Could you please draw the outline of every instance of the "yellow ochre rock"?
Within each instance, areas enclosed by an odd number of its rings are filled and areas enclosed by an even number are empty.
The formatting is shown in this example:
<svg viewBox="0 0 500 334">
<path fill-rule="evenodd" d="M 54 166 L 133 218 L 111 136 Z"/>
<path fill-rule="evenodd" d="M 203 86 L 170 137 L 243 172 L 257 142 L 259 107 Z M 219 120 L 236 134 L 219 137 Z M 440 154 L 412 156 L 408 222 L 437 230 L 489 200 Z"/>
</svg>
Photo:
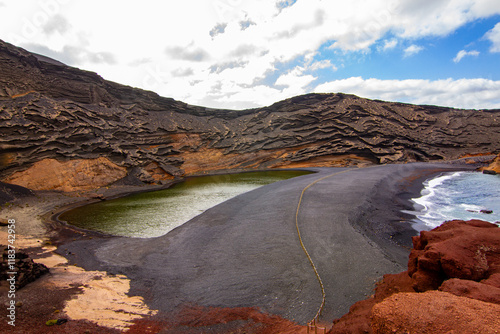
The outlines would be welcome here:
<svg viewBox="0 0 500 334">
<path fill-rule="evenodd" d="M 57 190 L 67 192 L 75 191 L 90 190 L 105 186 L 118 180 L 126 176 L 127 172 L 126 167 L 121 167 L 113 163 L 109 159 L 102 157 L 95 159 L 83 159 L 71 160 L 62 162 L 54 159 L 45 159 L 37 162 L 26 170 L 17 172 L 3 180 L 5 182 L 22 186 L 34 190 Z"/>
</svg>

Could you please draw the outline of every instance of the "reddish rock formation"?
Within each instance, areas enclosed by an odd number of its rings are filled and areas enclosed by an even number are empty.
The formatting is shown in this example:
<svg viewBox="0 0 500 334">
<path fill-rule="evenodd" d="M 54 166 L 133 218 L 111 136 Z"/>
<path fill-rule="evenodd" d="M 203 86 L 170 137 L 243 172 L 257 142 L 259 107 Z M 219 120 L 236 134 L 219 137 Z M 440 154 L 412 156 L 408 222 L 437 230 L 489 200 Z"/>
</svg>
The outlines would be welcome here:
<svg viewBox="0 0 500 334">
<path fill-rule="evenodd" d="M 189 306 L 181 309 L 178 313 L 173 321 L 167 321 L 159 324 L 160 333 L 170 334 L 181 333 L 237 333 L 260 334 L 307 334 L 307 328 L 275 315 L 266 314 L 255 308 L 243 307 L 229 308 Z M 144 321 L 138 320 L 130 329 L 129 333 L 145 333 L 140 330 L 145 328 L 140 323 Z M 152 323 L 145 319 L 144 324 Z"/>
<path fill-rule="evenodd" d="M 409 274 L 413 278 L 415 290 L 420 292 L 438 289 L 444 281 L 453 278 L 457 278 L 475 281 L 496 286 L 496 280 L 488 280 L 491 276 L 500 274 L 500 230 L 496 224 L 476 220 L 472 220 L 467 222 L 455 221 L 448 222 L 428 232 L 423 230 L 419 236 L 413 238 L 414 249 L 411 253 L 408 266 Z"/>
<path fill-rule="evenodd" d="M 352 306 L 349 313 L 335 321 L 330 333 L 446 333 L 450 331 L 454 333 L 500 333 L 500 275 L 500 228 L 495 224 L 476 220 L 466 221 L 449 221 L 430 231 L 422 231 L 419 236 L 413 238 L 414 248 L 411 252 L 407 271 L 396 275 L 385 275 L 375 290 L 375 295 L 368 299 L 357 303 Z"/>
<path fill-rule="evenodd" d="M 473 299 L 453 295 L 449 293 L 434 291 L 430 291 L 423 293 L 407 293 L 395 294 L 372 308 L 372 329 L 374 334 L 401 333 L 424 334 L 448 333 L 459 334 L 492 334 L 500 332 L 500 305 L 488 303 Z"/>
<path fill-rule="evenodd" d="M 407 272 L 406 271 L 399 274 L 391 274 L 385 275 L 382 281 L 377 284 L 374 295 L 367 299 L 356 303 L 351 306 L 349 313 L 334 321 L 334 325 L 328 333 L 333 334 L 371 333 L 371 322 L 372 308 L 377 304 L 381 302 L 385 299 L 394 294 L 402 292 L 414 292 L 412 285 L 412 281 Z"/>
<path fill-rule="evenodd" d="M 462 296 L 472 298 L 483 301 L 491 303 L 495 303 L 500 305 L 500 288 L 492 285 L 473 281 L 454 278 L 444 281 L 442 285 L 439 287 L 439 291 L 448 292 L 458 296 Z"/>
</svg>

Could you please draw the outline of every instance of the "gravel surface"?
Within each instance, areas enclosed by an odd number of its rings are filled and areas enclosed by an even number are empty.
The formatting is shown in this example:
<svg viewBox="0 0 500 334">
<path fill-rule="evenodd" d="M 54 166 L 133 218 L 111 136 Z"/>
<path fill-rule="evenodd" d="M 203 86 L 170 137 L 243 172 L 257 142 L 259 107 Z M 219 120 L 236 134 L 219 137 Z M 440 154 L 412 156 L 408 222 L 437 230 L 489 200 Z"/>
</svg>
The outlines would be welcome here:
<svg viewBox="0 0 500 334">
<path fill-rule="evenodd" d="M 325 286 L 326 302 L 321 318 L 326 324 L 346 313 L 351 305 L 371 294 L 375 284 L 385 273 L 396 273 L 405 270 L 412 236 L 417 233 L 406 220 L 411 216 L 400 213 L 400 209 L 409 209 L 407 199 L 419 193 L 424 179 L 444 171 L 471 169 L 470 165 L 418 164 L 388 165 L 356 169 L 318 168 L 316 173 L 272 184 L 239 196 L 214 207 L 164 236 L 149 239 L 111 238 L 73 241 L 63 245 L 74 255 L 69 259 L 89 270 L 103 270 L 116 274 L 123 274 L 131 279 L 131 295 L 142 295 L 149 307 L 174 315 L 176 310 L 185 305 L 220 307 L 257 307 L 266 312 L 303 324 L 312 319 L 321 303 L 321 290 L 315 275 L 299 243 L 295 222 L 298 201 L 302 190 L 316 180 L 326 177 L 305 191 L 299 212 L 298 221 L 304 243 L 316 266 Z"/>
</svg>

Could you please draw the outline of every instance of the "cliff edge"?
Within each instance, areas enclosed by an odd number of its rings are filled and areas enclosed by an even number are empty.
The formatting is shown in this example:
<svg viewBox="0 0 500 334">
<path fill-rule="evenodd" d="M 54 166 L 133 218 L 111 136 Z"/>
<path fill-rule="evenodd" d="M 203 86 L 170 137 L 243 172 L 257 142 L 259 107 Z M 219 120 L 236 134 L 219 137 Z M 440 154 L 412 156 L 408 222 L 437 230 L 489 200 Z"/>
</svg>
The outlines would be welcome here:
<svg viewBox="0 0 500 334">
<path fill-rule="evenodd" d="M 413 237 L 413 249 L 409 257 L 408 271 L 393 275 L 385 275 L 383 280 L 379 283 L 373 296 L 352 306 L 349 313 L 336 321 L 329 333 L 414 333 L 418 334 L 443 333 L 498 333 L 500 326 L 500 230 L 496 224 L 475 220 L 469 221 L 449 221 L 430 231 L 422 231 L 419 236 Z"/>
</svg>

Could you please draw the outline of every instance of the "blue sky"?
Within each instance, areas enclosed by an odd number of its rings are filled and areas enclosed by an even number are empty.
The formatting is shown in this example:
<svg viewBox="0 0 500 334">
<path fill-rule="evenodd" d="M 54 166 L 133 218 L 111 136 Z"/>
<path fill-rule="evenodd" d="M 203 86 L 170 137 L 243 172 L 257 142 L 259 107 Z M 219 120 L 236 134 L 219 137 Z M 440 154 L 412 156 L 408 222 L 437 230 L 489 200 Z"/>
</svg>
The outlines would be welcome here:
<svg viewBox="0 0 500 334">
<path fill-rule="evenodd" d="M 373 45 L 368 52 L 363 52 L 344 54 L 340 52 L 329 52 L 325 49 L 322 53 L 323 57 L 332 59 L 332 62 L 345 64 L 345 66 L 324 79 L 329 80 L 340 77 L 358 76 L 371 77 L 382 79 L 400 79 L 423 78 L 434 80 L 442 78 L 474 78 L 481 77 L 496 80 L 500 80 L 500 69 L 494 67 L 500 67 L 500 54 L 488 52 L 492 42 L 483 37 L 487 31 L 493 29 L 496 23 L 500 22 L 500 15 L 495 15 L 490 18 L 476 21 L 470 24 L 465 25 L 449 35 L 438 37 L 431 36 L 404 42 L 389 49 L 384 49 L 385 41 L 395 38 L 389 34 L 384 40 Z M 418 45 L 421 49 L 417 54 L 407 55 L 404 50 L 412 45 Z M 466 55 L 460 59 L 453 60 L 461 50 L 474 53 Z"/>
<path fill-rule="evenodd" d="M 268 105 L 292 96 L 313 92 L 343 92 L 374 99 L 475 109 L 500 108 L 500 0 L 349 0 L 234 0 L 144 1 L 8 0 L 0 0 L 0 39 L 59 60 L 69 65 L 96 72 L 106 79 L 150 90 L 188 103 L 210 107 L 241 109 Z"/>
</svg>

